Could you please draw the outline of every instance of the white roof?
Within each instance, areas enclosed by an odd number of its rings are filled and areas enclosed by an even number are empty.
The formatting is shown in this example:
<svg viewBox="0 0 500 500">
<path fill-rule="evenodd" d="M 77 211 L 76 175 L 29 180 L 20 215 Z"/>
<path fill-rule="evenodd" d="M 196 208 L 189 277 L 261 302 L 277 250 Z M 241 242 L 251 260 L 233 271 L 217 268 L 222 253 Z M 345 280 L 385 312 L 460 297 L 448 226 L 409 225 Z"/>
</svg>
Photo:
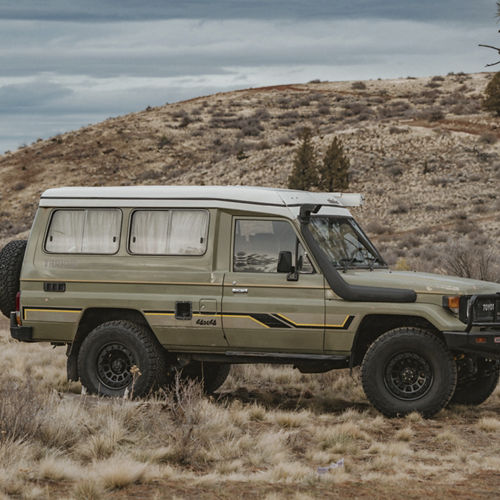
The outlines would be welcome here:
<svg viewBox="0 0 500 500">
<path fill-rule="evenodd" d="M 322 193 L 264 187 L 240 186 L 134 186 L 126 187 L 120 186 L 118 187 L 65 187 L 46 190 L 42 195 L 42 200 L 57 199 L 118 199 L 122 200 L 129 199 L 150 199 L 217 200 L 285 206 L 310 203 L 317 204 L 343 206 L 359 206 L 363 200 L 360 194 L 334 193 Z"/>
<path fill-rule="evenodd" d="M 288 212 L 294 207 L 293 212 L 298 215 L 298 206 L 305 204 L 318 204 L 324 207 L 335 207 L 337 214 L 342 207 L 359 206 L 362 202 L 362 196 L 358 194 L 334 193 L 323 193 L 261 187 L 235 186 L 133 186 L 129 187 L 66 187 L 46 190 L 42 195 L 39 206 L 46 207 L 86 207 L 95 206 L 118 207 L 145 206 L 149 207 L 174 206 L 196 206 L 230 208 L 256 211 L 275 212 L 279 207 L 286 208 Z"/>
</svg>

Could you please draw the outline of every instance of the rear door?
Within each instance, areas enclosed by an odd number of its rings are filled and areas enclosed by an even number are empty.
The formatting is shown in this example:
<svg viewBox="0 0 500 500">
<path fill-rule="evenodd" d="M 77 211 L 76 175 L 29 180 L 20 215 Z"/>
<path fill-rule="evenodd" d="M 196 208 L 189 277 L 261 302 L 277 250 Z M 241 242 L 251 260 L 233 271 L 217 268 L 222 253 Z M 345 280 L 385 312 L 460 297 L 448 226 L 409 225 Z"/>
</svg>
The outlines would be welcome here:
<svg viewBox="0 0 500 500">
<path fill-rule="evenodd" d="M 306 254 L 302 256 L 305 262 L 298 281 L 287 281 L 287 273 L 277 273 L 279 251 L 291 251 L 294 256 L 297 248 L 297 235 L 292 224 L 287 219 L 234 217 L 232 227 L 232 257 L 230 270 L 224 277 L 222 316 L 224 333 L 230 346 L 240 349 L 256 351 L 311 352 L 319 353 L 323 351 L 325 323 L 325 290 L 324 279 L 312 266 Z M 299 254 L 303 252 L 303 247 L 299 244 Z"/>
</svg>

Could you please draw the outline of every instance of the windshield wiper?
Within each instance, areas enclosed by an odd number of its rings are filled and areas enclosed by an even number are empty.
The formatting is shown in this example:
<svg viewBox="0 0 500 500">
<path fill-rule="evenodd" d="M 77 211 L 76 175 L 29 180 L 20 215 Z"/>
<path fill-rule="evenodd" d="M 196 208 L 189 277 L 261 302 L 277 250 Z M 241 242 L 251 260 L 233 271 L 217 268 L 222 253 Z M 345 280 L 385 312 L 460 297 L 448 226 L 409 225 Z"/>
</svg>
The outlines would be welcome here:
<svg viewBox="0 0 500 500">
<path fill-rule="evenodd" d="M 348 268 L 352 266 L 352 264 L 356 262 L 361 263 L 364 261 L 358 259 L 354 256 L 350 258 L 343 258 L 339 260 L 339 263 L 342 265 L 344 274 L 348 269 Z"/>
<path fill-rule="evenodd" d="M 372 272 L 375 264 L 376 263 L 383 267 L 387 267 L 386 263 L 381 258 L 377 257 L 373 256 L 375 257 L 367 258 L 368 261 L 369 259 L 369 270 Z"/>
</svg>

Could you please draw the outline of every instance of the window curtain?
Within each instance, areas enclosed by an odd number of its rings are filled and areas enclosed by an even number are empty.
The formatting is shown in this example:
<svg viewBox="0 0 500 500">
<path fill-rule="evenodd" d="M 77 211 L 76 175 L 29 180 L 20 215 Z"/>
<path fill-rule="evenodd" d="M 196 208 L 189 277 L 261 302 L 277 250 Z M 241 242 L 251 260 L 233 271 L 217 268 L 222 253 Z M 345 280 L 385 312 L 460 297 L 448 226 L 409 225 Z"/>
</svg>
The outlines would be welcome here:
<svg viewBox="0 0 500 500">
<path fill-rule="evenodd" d="M 179 255 L 200 255 L 204 253 L 206 245 L 208 222 L 208 216 L 207 212 L 201 211 L 186 211 L 176 210 L 172 212 L 171 221 L 171 225 L 168 243 L 168 254 Z"/>
<path fill-rule="evenodd" d="M 119 241 L 121 221 L 121 212 L 117 210 L 88 210 L 85 217 L 84 232 L 82 244 L 82 253 L 110 254 L 117 253 L 119 246 Z"/>
<path fill-rule="evenodd" d="M 157 255 L 167 254 L 169 224 L 170 220 L 170 211 L 145 211 L 141 210 L 135 212 L 133 216 L 130 243 L 130 250 L 132 253 Z"/>
<path fill-rule="evenodd" d="M 207 242 L 208 222 L 208 213 L 204 211 L 188 210 L 151 211 L 142 210 L 134 212 L 130 243 L 130 251 L 134 253 L 152 255 L 202 255 L 205 251 Z"/>
<path fill-rule="evenodd" d="M 116 252 L 119 247 L 119 241 L 121 221 L 121 212 L 117 210 L 91 210 L 57 210 L 53 215 L 46 243 L 46 250 L 55 253 L 84 253 L 111 254 Z"/>
<path fill-rule="evenodd" d="M 82 248 L 85 214 L 85 210 L 57 210 L 52 217 L 51 223 L 46 242 L 46 250 L 50 252 L 59 253 L 80 253 Z"/>
</svg>

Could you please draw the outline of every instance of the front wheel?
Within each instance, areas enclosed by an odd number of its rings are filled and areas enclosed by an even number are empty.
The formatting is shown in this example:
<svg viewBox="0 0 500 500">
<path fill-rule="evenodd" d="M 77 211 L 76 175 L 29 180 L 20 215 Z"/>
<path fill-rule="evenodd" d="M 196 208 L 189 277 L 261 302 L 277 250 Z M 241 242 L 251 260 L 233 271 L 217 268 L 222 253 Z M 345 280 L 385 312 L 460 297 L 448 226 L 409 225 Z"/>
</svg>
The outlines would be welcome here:
<svg viewBox="0 0 500 500">
<path fill-rule="evenodd" d="M 457 370 L 453 357 L 444 344 L 438 337 L 424 330 L 416 328 L 397 328 L 382 335 L 370 346 L 363 360 L 361 374 L 364 391 L 371 403 L 386 416 L 393 417 L 402 416 L 415 411 L 420 413 L 425 417 L 431 417 L 446 406 L 453 394 L 457 379 Z"/>
</svg>

